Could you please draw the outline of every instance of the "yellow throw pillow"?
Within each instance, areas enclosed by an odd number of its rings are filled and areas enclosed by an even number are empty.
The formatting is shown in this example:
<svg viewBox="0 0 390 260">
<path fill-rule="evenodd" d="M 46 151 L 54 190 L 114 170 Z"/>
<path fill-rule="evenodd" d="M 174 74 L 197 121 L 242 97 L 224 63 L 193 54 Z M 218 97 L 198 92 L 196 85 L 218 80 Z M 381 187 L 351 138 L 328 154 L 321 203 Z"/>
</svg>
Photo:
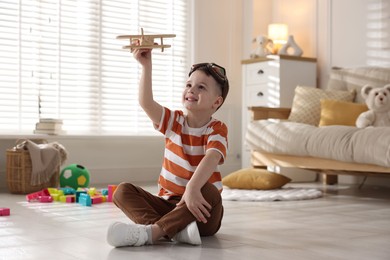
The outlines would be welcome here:
<svg viewBox="0 0 390 260">
<path fill-rule="evenodd" d="M 319 126 L 334 125 L 338 125 L 355 126 L 356 118 L 362 113 L 368 110 L 367 104 L 347 102 L 335 100 L 322 99 L 320 100 L 321 104 L 321 116 Z"/>
<path fill-rule="evenodd" d="M 222 180 L 223 185 L 233 189 L 251 189 L 266 190 L 275 189 L 279 188 L 283 186 L 287 183 L 291 181 L 291 179 L 283 175 L 277 173 L 273 173 L 268 171 L 264 169 L 246 168 L 247 169 L 242 169 L 234 172 L 224 177 Z"/>
<path fill-rule="evenodd" d="M 333 91 L 318 89 L 319 88 L 300 86 L 295 87 L 295 93 L 291 110 L 288 120 L 295 122 L 302 123 L 318 126 L 320 119 L 321 108 L 320 101 L 322 99 L 329 99 L 345 101 L 349 102 L 353 101 L 356 93 L 355 91 L 350 92 L 348 91 L 343 91 L 331 90 Z"/>
</svg>

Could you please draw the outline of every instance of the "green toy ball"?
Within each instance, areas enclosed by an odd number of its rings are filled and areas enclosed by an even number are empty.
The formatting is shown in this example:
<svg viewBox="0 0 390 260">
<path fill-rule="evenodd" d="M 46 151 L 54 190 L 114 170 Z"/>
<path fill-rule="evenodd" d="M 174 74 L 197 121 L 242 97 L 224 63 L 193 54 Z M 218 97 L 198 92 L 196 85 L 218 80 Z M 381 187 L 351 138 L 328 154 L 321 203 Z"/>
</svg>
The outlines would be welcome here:
<svg viewBox="0 0 390 260">
<path fill-rule="evenodd" d="M 90 178 L 90 174 L 89 172 L 84 166 L 76 164 L 72 164 L 68 166 L 64 168 L 63 168 L 60 174 L 60 187 L 70 187 L 76 190 L 80 187 L 84 187 L 84 188 L 89 186 Z"/>
</svg>

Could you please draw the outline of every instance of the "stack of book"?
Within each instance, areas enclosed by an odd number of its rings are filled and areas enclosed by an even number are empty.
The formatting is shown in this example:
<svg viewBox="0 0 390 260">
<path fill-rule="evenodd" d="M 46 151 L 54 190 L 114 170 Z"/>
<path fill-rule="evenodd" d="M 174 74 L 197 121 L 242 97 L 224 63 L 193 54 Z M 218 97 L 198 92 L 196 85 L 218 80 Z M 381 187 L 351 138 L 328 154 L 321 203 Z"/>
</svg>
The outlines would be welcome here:
<svg viewBox="0 0 390 260">
<path fill-rule="evenodd" d="M 35 134 L 47 134 L 54 135 L 63 134 L 66 132 L 62 130 L 63 121 L 60 119 L 45 118 L 41 118 L 39 122 L 37 124 L 36 122 L 36 127 L 34 131 Z"/>
</svg>

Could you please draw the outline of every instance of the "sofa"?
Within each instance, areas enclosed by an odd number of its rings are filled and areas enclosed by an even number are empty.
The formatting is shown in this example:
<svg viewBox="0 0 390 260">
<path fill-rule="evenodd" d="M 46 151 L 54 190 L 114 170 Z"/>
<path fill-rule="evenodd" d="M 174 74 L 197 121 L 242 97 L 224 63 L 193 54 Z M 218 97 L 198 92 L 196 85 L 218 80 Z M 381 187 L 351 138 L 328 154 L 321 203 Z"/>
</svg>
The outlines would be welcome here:
<svg viewBox="0 0 390 260">
<path fill-rule="evenodd" d="M 390 127 L 379 127 L 357 128 L 354 123 L 359 114 L 368 110 L 360 93 L 363 86 L 369 84 L 375 87 L 382 87 L 390 82 L 390 68 L 371 67 L 347 68 L 332 68 L 326 88 L 322 89 L 305 86 L 296 86 L 292 107 L 288 108 L 253 107 L 248 108 L 252 113 L 252 120 L 249 124 L 245 139 L 251 150 L 251 165 L 256 168 L 275 167 L 301 168 L 322 173 L 325 183 L 330 184 L 337 183 L 337 175 L 342 174 L 370 176 L 368 175 L 381 175 L 390 176 Z"/>
</svg>

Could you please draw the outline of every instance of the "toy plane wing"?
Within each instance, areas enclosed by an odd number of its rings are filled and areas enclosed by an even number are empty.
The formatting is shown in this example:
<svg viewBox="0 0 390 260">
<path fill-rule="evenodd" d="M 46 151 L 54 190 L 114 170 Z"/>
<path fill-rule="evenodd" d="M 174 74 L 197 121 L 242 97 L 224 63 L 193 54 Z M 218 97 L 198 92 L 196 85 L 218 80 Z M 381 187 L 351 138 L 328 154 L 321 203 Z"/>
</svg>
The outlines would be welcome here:
<svg viewBox="0 0 390 260">
<path fill-rule="evenodd" d="M 129 39 L 130 43 L 130 45 L 126 45 L 121 48 L 126 49 L 130 49 L 131 53 L 135 49 L 139 49 L 143 48 L 148 49 L 161 48 L 162 53 L 164 50 L 164 48 L 168 48 L 172 46 L 170 45 L 164 44 L 163 39 L 166 38 L 173 38 L 177 36 L 174 34 L 157 34 L 145 35 L 143 31 L 143 28 L 141 28 L 141 34 L 139 35 L 120 35 L 115 38 L 120 39 Z M 154 40 L 156 39 L 160 39 L 160 43 L 155 43 Z"/>
<path fill-rule="evenodd" d="M 120 35 L 115 38 L 120 39 L 139 39 L 143 37 L 150 37 L 154 39 L 157 38 L 172 38 L 176 37 L 176 34 L 154 34 L 150 35 Z"/>
</svg>

